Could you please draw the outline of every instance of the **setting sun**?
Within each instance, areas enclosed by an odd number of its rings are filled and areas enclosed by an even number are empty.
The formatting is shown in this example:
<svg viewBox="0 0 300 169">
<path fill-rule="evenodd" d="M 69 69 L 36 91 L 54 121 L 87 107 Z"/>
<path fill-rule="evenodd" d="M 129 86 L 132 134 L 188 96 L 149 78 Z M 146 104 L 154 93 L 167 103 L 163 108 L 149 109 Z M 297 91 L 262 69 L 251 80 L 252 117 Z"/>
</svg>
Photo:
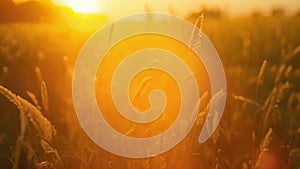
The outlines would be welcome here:
<svg viewBox="0 0 300 169">
<path fill-rule="evenodd" d="M 83 13 L 94 13 L 98 12 L 99 8 L 99 5 L 98 0 L 68 0 L 70 1 L 66 1 L 66 5 L 70 7 L 73 11 Z"/>
</svg>

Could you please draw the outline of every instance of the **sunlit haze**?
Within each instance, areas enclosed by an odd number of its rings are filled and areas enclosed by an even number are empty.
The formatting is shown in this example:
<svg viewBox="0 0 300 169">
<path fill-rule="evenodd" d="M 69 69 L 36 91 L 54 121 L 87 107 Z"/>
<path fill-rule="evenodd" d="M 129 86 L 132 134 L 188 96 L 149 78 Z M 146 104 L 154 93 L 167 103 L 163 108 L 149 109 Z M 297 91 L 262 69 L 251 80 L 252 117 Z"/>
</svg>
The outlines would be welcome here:
<svg viewBox="0 0 300 169">
<path fill-rule="evenodd" d="M 88 13 L 99 12 L 99 1 L 95 0 L 71 0 L 67 1 L 67 0 L 65 2 L 67 6 L 68 6 L 74 10 L 76 12 Z"/>
<path fill-rule="evenodd" d="M 170 8 L 175 11 L 177 15 L 185 16 L 193 12 L 197 12 L 203 6 L 211 8 L 218 8 L 226 12 L 229 16 L 234 16 L 242 14 L 248 14 L 249 12 L 258 11 L 265 13 L 269 13 L 271 9 L 279 7 L 285 9 L 287 13 L 294 13 L 300 9 L 300 0 L 263 0 L 265 1 L 257 0 L 243 0 L 245 1 L 237 0 L 162 0 L 97 0 L 49 0 L 58 5 L 67 6 L 71 8 L 74 12 L 89 13 L 98 13 L 112 17 L 119 17 L 128 14 L 137 12 L 141 12 L 145 11 L 145 8 L 158 12 L 168 12 Z M 19 3 L 25 2 L 29 0 L 14 0 L 14 2 Z"/>
<path fill-rule="evenodd" d="M 267 0 L 263 1 L 257 0 L 249 0 L 245 1 L 235 0 L 191 0 L 187 1 L 183 0 L 170 0 L 166 1 L 156 0 L 147 1 L 143 0 L 82 0 L 52 0 L 55 4 L 69 6 L 75 11 L 80 12 L 97 12 L 108 16 L 115 17 L 137 12 L 141 12 L 145 11 L 145 8 L 158 12 L 168 12 L 170 8 L 174 11 L 179 15 L 187 15 L 192 12 L 197 12 L 201 6 L 205 6 L 211 8 L 218 8 L 224 11 L 228 14 L 234 16 L 240 14 L 246 14 L 253 11 L 258 11 L 268 13 L 272 8 L 277 7 L 281 7 L 287 11 L 287 13 L 295 13 L 300 7 L 300 0 L 290 0 L 286 1 L 278 0 Z"/>
</svg>

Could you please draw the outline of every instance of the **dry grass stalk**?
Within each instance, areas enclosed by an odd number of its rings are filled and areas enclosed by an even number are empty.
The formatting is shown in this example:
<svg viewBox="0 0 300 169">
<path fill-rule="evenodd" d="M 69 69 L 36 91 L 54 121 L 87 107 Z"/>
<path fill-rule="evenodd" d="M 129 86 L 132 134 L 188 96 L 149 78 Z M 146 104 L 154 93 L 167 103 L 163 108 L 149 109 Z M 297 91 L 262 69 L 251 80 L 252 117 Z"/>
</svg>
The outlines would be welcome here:
<svg viewBox="0 0 300 169">
<path fill-rule="evenodd" d="M 285 60 L 289 60 L 296 56 L 296 55 L 300 53 L 300 45 L 298 45 L 294 50 L 290 52 L 285 55 Z"/>
<path fill-rule="evenodd" d="M 289 77 L 290 73 L 291 73 L 293 68 L 292 65 L 289 65 L 286 69 L 284 73 L 284 77 L 287 78 Z"/>
<path fill-rule="evenodd" d="M 258 96 L 259 89 L 262 85 L 263 87 L 264 78 L 267 67 L 267 62 L 268 64 L 267 60 L 264 60 L 261 66 L 258 76 L 256 87 L 256 96 Z"/>
<path fill-rule="evenodd" d="M 38 132 L 39 132 L 41 137 L 47 141 L 50 142 L 52 141 L 54 135 L 56 135 L 56 131 L 50 122 L 50 121 L 47 120 L 38 109 L 26 100 L 20 97 L 17 98 L 25 109 L 26 110 L 26 114 L 29 120 L 33 125 Z"/>
<path fill-rule="evenodd" d="M 47 86 L 44 80 L 43 82 L 42 80 L 41 85 L 41 93 L 42 103 L 45 110 L 48 111 L 49 109 L 49 104 L 48 93 Z"/>
<path fill-rule="evenodd" d="M 207 115 L 210 105 L 210 100 L 208 100 L 208 92 L 206 91 L 201 97 L 199 102 L 198 103 L 200 107 L 199 106 L 200 111 L 201 109 L 203 110 L 199 113 L 198 114 L 196 121 L 196 125 L 203 125 L 205 121 L 205 119 Z M 203 109 L 201 108 L 204 107 Z"/>
<path fill-rule="evenodd" d="M 41 69 L 39 67 L 35 67 L 35 71 L 37 78 L 38 82 L 39 82 L 43 81 L 43 77 Z"/>
<path fill-rule="evenodd" d="M 292 86 L 290 82 L 286 81 L 286 82 L 280 85 L 278 90 L 278 94 L 277 98 L 279 101 L 282 100 L 286 90 L 292 88 Z"/>
<path fill-rule="evenodd" d="M 26 157 L 27 161 L 31 161 L 32 159 L 36 162 L 35 158 L 36 159 L 38 159 L 38 156 L 33 147 L 27 140 L 26 142 L 26 138 L 22 145 L 24 150 L 26 153 Z"/>
<path fill-rule="evenodd" d="M 35 95 L 36 94 L 31 93 L 33 92 L 27 91 L 26 92 L 26 93 L 30 98 L 34 105 L 40 110 L 40 107 L 37 99 Z"/>
<path fill-rule="evenodd" d="M 275 108 L 278 102 L 277 98 L 278 94 L 278 88 L 276 87 L 275 86 L 268 96 L 263 106 L 262 110 L 264 113 L 264 117 L 262 123 L 262 132 L 265 132 L 265 130 L 267 126 L 269 120 L 273 112 L 274 108 L 274 106 Z"/>
<path fill-rule="evenodd" d="M 189 42 L 188 55 L 190 55 L 192 51 L 190 50 L 194 48 L 195 48 L 195 49 L 200 47 L 201 45 L 201 40 L 203 28 L 204 20 L 204 14 L 202 13 L 196 20 L 194 24 L 194 29 L 192 31 L 191 36 Z M 195 30 L 199 29 L 199 31 L 197 31 Z M 197 34 L 196 36 L 196 32 L 198 32 Z"/>
<path fill-rule="evenodd" d="M 245 97 L 243 96 L 238 95 L 234 94 L 233 93 L 233 98 L 236 100 L 243 102 L 245 104 L 253 105 L 254 106 L 258 108 L 261 108 L 262 106 L 260 104 L 253 100 Z"/>
<path fill-rule="evenodd" d="M 51 142 L 53 138 L 53 137 L 56 133 L 56 131 L 52 125 L 42 114 L 39 109 L 30 103 L 26 100 L 14 94 L 10 91 L 4 87 L 0 85 L 0 93 L 4 96 L 18 108 L 20 112 L 20 133 L 18 137 L 14 155 L 14 160 L 13 169 L 17 169 L 18 167 L 20 156 L 21 151 L 24 140 L 24 138 L 26 127 L 26 115 L 28 119 L 31 122 L 34 127 L 40 134 L 39 136 L 47 142 Z"/>
<path fill-rule="evenodd" d="M 12 103 L 17 107 L 20 112 L 19 116 L 20 120 L 20 133 L 17 139 L 14 156 L 13 161 L 14 159 L 13 168 L 14 169 L 18 169 L 19 167 L 18 168 L 19 163 L 22 146 L 24 141 L 24 137 L 26 128 L 25 109 L 24 108 L 20 102 L 17 96 L 10 91 L 4 87 L 0 85 L 0 94 L 2 94 L 4 96 Z"/>
<path fill-rule="evenodd" d="M 36 167 L 38 168 L 36 169 L 55 169 L 54 164 L 50 162 L 46 161 L 41 161 L 43 162 L 38 163 Z"/>
<path fill-rule="evenodd" d="M 218 127 L 214 132 L 211 137 L 211 139 L 216 146 L 216 144 L 220 136 L 220 132 Z"/>
<path fill-rule="evenodd" d="M 286 68 L 286 65 L 282 64 L 281 66 L 280 64 L 279 70 L 277 72 L 274 83 L 276 84 L 280 83 L 279 82 L 282 78 Z"/>
<path fill-rule="evenodd" d="M 153 78 L 150 76 L 146 76 L 141 82 L 137 88 L 136 89 L 131 101 L 132 101 L 133 104 L 136 100 L 137 96 L 142 95 L 143 95 L 149 84 Z"/>
<path fill-rule="evenodd" d="M 257 168 L 261 165 L 263 158 L 263 157 L 265 153 L 270 151 L 270 149 L 275 140 L 275 136 L 272 128 L 270 128 L 262 141 L 260 145 L 260 152 L 258 156 L 258 158 L 255 165 L 255 168 Z"/>
<path fill-rule="evenodd" d="M 272 128 L 270 128 L 264 138 L 261 144 L 260 149 L 261 152 L 266 151 L 270 151 L 270 147 L 273 143 L 275 140 L 275 138 L 274 133 Z"/>
<path fill-rule="evenodd" d="M 59 160 L 61 160 L 60 156 L 57 150 L 52 147 L 51 146 L 49 143 L 42 139 L 43 140 L 40 140 L 41 147 L 43 148 L 44 153 L 49 154 L 53 154 L 55 159 L 56 164 Z"/>
</svg>

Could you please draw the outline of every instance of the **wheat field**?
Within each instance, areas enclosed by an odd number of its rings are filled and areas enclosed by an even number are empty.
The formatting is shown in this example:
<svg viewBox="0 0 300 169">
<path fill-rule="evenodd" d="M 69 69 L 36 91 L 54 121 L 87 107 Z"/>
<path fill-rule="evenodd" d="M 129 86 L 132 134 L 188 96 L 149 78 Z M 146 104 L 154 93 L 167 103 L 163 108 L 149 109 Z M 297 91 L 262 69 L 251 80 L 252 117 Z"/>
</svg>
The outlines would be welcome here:
<svg viewBox="0 0 300 169">
<path fill-rule="evenodd" d="M 219 126 L 211 138 L 203 144 L 197 143 L 197 138 L 205 117 L 205 107 L 209 102 L 209 98 L 204 96 L 200 106 L 203 110 L 199 115 L 193 129 L 181 143 L 169 151 L 155 157 L 140 159 L 132 159 L 116 156 L 98 147 L 85 133 L 80 126 L 75 113 L 72 101 L 72 76 L 75 62 L 81 49 L 85 42 L 101 24 L 88 28 L 79 29 L 67 24 L 43 23 L 13 23 L 0 25 L 0 165 L 1 169 L 11 168 L 16 169 L 30 168 L 47 169 L 61 168 L 72 169 L 76 168 L 81 169 L 93 168 L 114 169 L 210 169 L 300 169 L 300 15 L 289 16 L 278 14 L 268 16 L 256 15 L 233 18 L 210 15 L 206 16 L 201 27 L 214 44 L 224 65 L 228 86 L 227 101 L 225 111 Z M 200 15 L 195 14 L 187 19 L 193 24 Z"/>
</svg>

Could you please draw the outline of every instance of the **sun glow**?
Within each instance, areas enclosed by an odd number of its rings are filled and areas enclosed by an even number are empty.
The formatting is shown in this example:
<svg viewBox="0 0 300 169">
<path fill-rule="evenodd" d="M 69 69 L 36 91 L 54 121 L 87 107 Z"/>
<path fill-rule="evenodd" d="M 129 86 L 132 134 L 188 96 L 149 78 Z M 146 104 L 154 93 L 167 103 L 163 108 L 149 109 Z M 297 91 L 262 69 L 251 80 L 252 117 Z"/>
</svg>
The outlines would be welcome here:
<svg viewBox="0 0 300 169">
<path fill-rule="evenodd" d="M 98 0 L 69 0 L 67 3 L 67 4 L 74 12 L 87 13 L 95 13 L 99 11 L 99 5 Z"/>
</svg>

